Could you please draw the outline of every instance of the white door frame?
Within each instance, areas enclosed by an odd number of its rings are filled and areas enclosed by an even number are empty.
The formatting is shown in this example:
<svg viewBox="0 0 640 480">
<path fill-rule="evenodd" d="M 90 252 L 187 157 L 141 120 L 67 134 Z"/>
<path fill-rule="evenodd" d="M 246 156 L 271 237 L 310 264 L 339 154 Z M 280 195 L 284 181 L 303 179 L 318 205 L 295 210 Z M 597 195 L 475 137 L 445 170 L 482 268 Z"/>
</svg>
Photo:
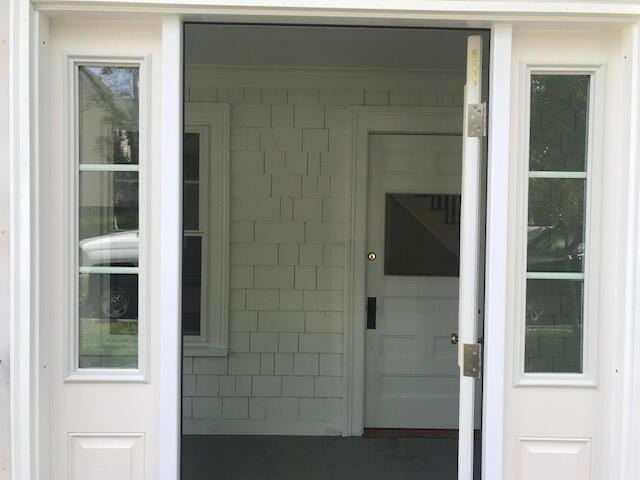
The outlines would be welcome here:
<svg viewBox="0 0 640 480">
<path fill-rule="evenodd" d="M 44 478 L 40 461 L 47 458 L 46 414 L 47 395 L 42 388 L 46 359 L 40 349 L 38 291 L 33 287 L 37 272 L 37 224 L 39 212 L 33 181 L 40 155 L 43 118 L 39 95 L 47 81 L 37 73 L 47 50 L 41 39 L 46 39 L 48 12 L 93 15 L 115 14 L 114 18 L 128 19 L 140 13 L 161 21 L 160 15 L 168 15 L 164 23 L 167 66 L 162 71 L 168 83 L 162 88 L 164 115 L 180 112 L 180 35 L 176 35 L 181 17 L 192 20 L 291 22 L 440 26 L 492 27 L 489 148 L 488 223 L 485 315 L 487 352 L 485 362 L 483 428 L 483 478 L 502 480 L 504 415 L 504 334 L 506 319 L 507 210 L 506 191 L 508 168 L 511 23 L 526 21 L 529 28 L 599 22 L 626 28 L 624 40 L 630 66 L 625 72 L 629 96 L 627 129 L 621 136 L 628 150 L 628 234 L 623 243 L 629 258 L 627 289 L 624 296 L 626 317 L 618 334 L 626 338 L 619 356 L 622 375 L 616 379 L 610 402 L 623 406 L 614 419 L 611 464 L 620 466 L 621 478 L 635 478 L 640 472 L 640 461 L 630 453 L 640 446 L 640 422 L 630 422 L 640 401 L 640 379 L 635 372 L 640 364 L 640 331 L 632 321 L 640 306 L 640 265 L 636 242 L 640 235 L 640 212 L 636 196 L 640 173 L 633 165 L 638 149 L 639 71 L 640 57 L 639 6 L 631 3 L 553 2 L 517 2 L 499 7 L 491 0 L 471 2 L 444 2 L 436 0 L 382 0 L 373 6 L 364 0 L 354 0 L 340 7 L 324 1 L 299 0 L 258 7 L 252 0 L 190 2 L 182 0 L 167 4 L 140 1 L 138 5 L 99 0 L 61 0 L 54 2 L 34 0 L 11 0 L 10 27 L 10 215 L 10 312 L 11 344 L 10 371 L 12 480 L 31 480 Z M 159 380 L 166 395 L 162 409 L 169 414 L 158 422 L 159 451 L 164 452 L 159 480 L 176 480 L 177 457 L 179 357 L 174 330 L 163 337 L 163 342 L 172 352 L 163 363 L 168 369 Z M 178 115 L 162 126 L 171 156 L 166 156 L 167 173 L 175 173 L 176 163 L 182 133 Z M 177 325 L 179 299 L 166 299 L 168 312 L 161 322 Z M 179 256 L 179 240 L 170 239 L 162 247 L 170 250 L 172 260 Z M 179 193 L 179 187 L 166 178 L 164 186 L 172 199 Z M 178 208 L 166 220 L 165 228 L 177 223 L 180 213 Z M 174 282 L 166 280 L 162 288 L 175 288 Z M 505 8 L 498 15 L 496 8 Z"/>
</svg>

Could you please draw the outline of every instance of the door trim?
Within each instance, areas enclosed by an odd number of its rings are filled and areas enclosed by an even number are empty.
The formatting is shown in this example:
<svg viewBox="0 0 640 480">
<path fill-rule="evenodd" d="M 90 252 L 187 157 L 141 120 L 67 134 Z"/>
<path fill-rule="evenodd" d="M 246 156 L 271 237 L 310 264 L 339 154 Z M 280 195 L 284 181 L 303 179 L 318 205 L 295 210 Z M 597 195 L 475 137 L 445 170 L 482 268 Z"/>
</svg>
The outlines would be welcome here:
<svg viewBox="0 0 640 480">
<path fill-rule="evenodd" d="M 343 436 L 360 436 L 364 433 L 365 371 L 365 324 L 366 254 L 368 170 L 368 136 L 372 133 L 406 133 L 461 134 L 462 118 L 462 107 L 350 107 L 350 135 L 351 143 L 350 162 L 351 195 L 347 197 L 346 212 L 347 240 L 345 277 L 345 327 L 343 339 L 344 357 L 344 423 Z"/>
<path fill-rule="evenodd" d="M 505 372 L 506 346 L 508 257 L 507 245 L 509 232 L 509 167 L 511 95 L 512 43 L 512 26 L 508 24 L 496 24 L 491 31 L 489 71 L 489 100 L 486 205 L 485 273 L 485 318 L 484 333 L 484 356 L 482 418 L 482 478 L 502 479 L 504 466 Z"/>
<path fill-rule="evenodd" d="M 160 187 L 164 204 L 160 216 L 160 250 L 163 261 L 160 267 L 161 315 L 158 324 L 160 332 L 160 361 L 159 370 L 162 374 L 158 382 L 157 392 L 159 409 L 157 418 L 158 436 L 155 440 L 158 446 L 157 464 L 152 475 L 158 478 L 180 478 L 181 391 L 182 347 L 181 305 L 182 249 L 182 169 L 183 101 L 182 89 L 183 73 L 183 25 L 180 16 L 167 16 L 162 18 L 162 84 L 161 88 L 162 108 L 162 155 L 160 163 Z"/>
</svg>

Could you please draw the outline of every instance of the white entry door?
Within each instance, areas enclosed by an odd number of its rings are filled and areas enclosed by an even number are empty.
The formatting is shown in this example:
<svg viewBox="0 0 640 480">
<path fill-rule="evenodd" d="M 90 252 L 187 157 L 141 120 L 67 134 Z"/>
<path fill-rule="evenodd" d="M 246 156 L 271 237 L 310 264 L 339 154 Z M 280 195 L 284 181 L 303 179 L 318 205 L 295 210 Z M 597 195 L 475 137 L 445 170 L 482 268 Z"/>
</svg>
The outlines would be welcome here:
<svg viewBox="0 0 640 480">
<path fill-rule="evenodd" d="M 462 145 L 462 136 L 454 134 L 369 134 L 368 221 L 367 304 L 365 428 L 399 428 L 458 429 L 458 385 L 457 350 L 450 340 L 451 334 L 457 331 L 459 250 L 459 228 Z"/>
</svg>

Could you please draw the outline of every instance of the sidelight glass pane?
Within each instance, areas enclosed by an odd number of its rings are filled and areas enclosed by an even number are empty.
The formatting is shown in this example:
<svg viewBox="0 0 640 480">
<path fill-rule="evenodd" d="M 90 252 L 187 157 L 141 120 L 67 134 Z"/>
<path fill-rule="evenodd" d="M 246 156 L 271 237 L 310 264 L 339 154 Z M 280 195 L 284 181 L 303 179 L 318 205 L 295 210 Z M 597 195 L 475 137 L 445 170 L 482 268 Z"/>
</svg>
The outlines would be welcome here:
<svg viewBox="0 0 640 480">
<path fill-rule="evenodd" d="M 426 276 L 459 276 L 460 201 L 462 196 L 456 194 L 446 195 L 402 193 L 388 193 L 385 198 L 385 256 L 384 263 L 385 275 Z"/>
<path fill-rule="evenodd" d="M 202 238 L 198 236 L 185 236 L 183 239 L 183 271 L 182 294 L 182 326 L 184 335 L 200 335 L 201 331 L 201 301 L 202 279 L 201 264 L 202 266 Z"/>
<path fill-rule="evenodd" d="M 585 187 L 586 183 L 585 179 L 540 178 L 530 178 L 529 183 L 529 198 L 527 260 L 527 267 L 529 272 L 582 272 L 584 256 Z"/>
<path fill-rule="evenodd" d="M 80 65 L 77 71 L 77 121 L 78 175 L 77 179 L 78 243 L 78 368 L 121 369 L 138 369 L 138 339 L 139 246 L 140 240 L 139 120 L 140 100 L 138 88 L 140 70 L 138 66 L 94 65 Z"/>
<path fill-rule="evenodd" d="M 139 140 L 138 130 L 139 122 L 139 68 L 132 66 L 106 66 L 80 66 L 78 71 L 79 141 L 79 155 L 81 164 L 138 164 Z"/>
<path fill-rule="evenodd" d="M 80 266 L 138 266 L 139 191 L 138 172 L 115 172 L 81 171 L 79 175 L 79 212 Z"/>
<path fill-rule="evenodd" d="M 531 79 L 530 154 L 530 171 L 577 171 L 584 172 L 586 167 L 587 125 L 589 103 L 590 75 L 534 74 Z"/>
<path fill-rule="evenodd" d="M 529 279 L 527 283 L 526 310 L 525 369 L 525 373 L 582 373 L 583 306 L 583 282 L 579 280 L 536 280 Z"/>
<path fill-rule="evenodd" d="M 138 274 L 126 274 L 80 273 L 79 281 L 79 368 L 122 368 L 133 369 L 138 367 Z"/>
</svg>

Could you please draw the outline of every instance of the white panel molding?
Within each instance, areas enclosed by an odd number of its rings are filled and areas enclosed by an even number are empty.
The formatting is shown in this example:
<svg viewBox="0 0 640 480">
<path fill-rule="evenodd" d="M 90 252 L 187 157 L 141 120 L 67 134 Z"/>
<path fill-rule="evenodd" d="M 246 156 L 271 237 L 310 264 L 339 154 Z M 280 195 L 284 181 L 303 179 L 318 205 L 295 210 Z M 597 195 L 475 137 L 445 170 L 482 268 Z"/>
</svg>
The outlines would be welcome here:
<svg viewBox="0 0 640 480">
<path fill-rule="evenodd" d="M 109 480 L 117 478 L 119 480 L 145 480 L 145 438 L 143 433 L 102 433 L 98 434 L 90 433 L 69 433 L 68 438 L 69 446 L 68 450 L 69 480 L 85 480 L 89 478 L 96 480 Z"/>
<path fill-rule="evenodd" d="M 520 437 L 518 443 L 517 473 L 516 478 L 520 480 L 531 480 L 555 478 L 561 478 L 565 480 L 589 480 L 591 476 L 591 439 L 570 438 Z"/>
</svg>

